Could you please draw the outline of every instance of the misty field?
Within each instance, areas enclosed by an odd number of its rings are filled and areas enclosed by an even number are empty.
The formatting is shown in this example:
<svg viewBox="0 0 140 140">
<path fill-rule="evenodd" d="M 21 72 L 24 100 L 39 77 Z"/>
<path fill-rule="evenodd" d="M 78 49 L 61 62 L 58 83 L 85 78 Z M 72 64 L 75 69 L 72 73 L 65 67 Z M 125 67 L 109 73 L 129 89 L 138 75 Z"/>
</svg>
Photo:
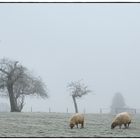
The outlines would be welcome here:
<svg viewBox="0 0 140 140">
<path fill-rule="evenodd" d="M 140 137 L 140 115 L 134 115 L 132 124 L 130 124 L 130 128 L 128 129 L 123 129 L 125 128 L 120 129 L 117 127 L 113 130 L 111 130 L 110 126 L 113 116 L 114 115 L 102 114 L 85 114 L 85 127 L 82 129 L 78 128 L 70 129 L 69 126 L 69 117 L 72 115 L 68 113 L 16 113 L 0 113 L 0 137 Z"/>
</svg>

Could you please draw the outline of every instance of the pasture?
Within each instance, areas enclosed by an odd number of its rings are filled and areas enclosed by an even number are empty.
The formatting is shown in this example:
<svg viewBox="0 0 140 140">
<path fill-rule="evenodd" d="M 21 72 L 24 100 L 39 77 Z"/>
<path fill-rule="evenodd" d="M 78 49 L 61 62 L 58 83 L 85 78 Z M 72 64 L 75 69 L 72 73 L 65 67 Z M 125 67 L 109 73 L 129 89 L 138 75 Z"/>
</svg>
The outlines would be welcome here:
<svg viewBox="0 0 140 140">
<path fill-rule="evenodd" d="M 69 126 L 69 119 L 71 115 L 70 113 L 37 113 L 31 112 L 26 113 L 22 112 L 23 113 L 0 113 L 0 137 L 140 137 L 140 115 L 133 115 L 133 119 L 129 129 L 123 129 L 125 128 L 119 129 L 119 126 L 112 130 L 110 127 L 112 121 L 113 115 L 107 114 L 85 114 L 85 127 L 82 129 L 78 128 L 70 129 Z"/>
</svg>

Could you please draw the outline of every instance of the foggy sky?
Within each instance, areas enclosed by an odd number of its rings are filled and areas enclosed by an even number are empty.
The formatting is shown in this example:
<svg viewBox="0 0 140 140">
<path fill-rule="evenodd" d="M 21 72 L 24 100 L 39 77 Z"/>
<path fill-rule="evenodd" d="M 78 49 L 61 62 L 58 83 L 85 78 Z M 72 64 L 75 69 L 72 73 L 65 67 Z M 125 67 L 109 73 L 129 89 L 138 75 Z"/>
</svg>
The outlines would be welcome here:
<svg viewBox="0 0 140 140">
<path fill-rule="evenodd" d="M 84 107 L 88 113 L 99 112 L 99 108 L 110 108 L 112 98 L 116 92 L 121 92 L 123 95 L 126 103 L 129 107 L 140 108 L 140 102 L 139 104 L 140 94 L 140 38 L 140 4 L 109 4 L 105 3 L 95 4 L 96 3 L 88 4 L 73 4 L 75 3 L 67 4 L 58 3 L 60 4 L 51 3 L 41 4 L 7 4 L 0 3 L 0 58 L 7 57 L 13 60 L 17 60 L 31 71 L 37 76 L 41 76 L 48 88 L 50 98 L 45 100 L 31 97 L 27 98 L 25 107 L 24 107 L 23 111 L 30 111 L 30 107 L 32 106 L 33 111 L 43 111 L 48 112 L 48 108 L 51 107 L 51 110 L 57 112 L 66 112 L 66 108 L 68 107 L 70 112 L 74 112 L 74 107 L 72 99 L 66 87 L 69 82 L 83 79 L 83 83 L 87 85 L 92 92 L 82 98 L 77 100 L 79 111 L 83 112 Z M 9 102 L 9 99 L 0 99 L 1 102 Z"/>
</svg>

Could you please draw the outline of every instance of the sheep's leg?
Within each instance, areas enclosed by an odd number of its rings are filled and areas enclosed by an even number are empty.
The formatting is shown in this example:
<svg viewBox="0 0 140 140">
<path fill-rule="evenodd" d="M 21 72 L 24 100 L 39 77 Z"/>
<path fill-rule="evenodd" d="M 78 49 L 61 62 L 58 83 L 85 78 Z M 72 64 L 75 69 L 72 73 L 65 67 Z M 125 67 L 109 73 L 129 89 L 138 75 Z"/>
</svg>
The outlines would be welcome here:
<svg viewBox="0 0 140 140">
<path fill-rule="evenodd" d="M 125 128 L 127 128 L 127 124 L 124 124 Z"/>
<path fill-rule="evenodd" d="M 128 129 L 129 127 L 129 126 L 131 122 L 128 123 Z"/>
<path fill-rule="evenodd" d="M 76 125 L 78 129 L 78 124 L 76 124 Z"/>
<path fill-rule="evenodd" d="M 127 125 L 127 128 L 129 128 L 129 122 Z"/>
<path fill-rule="evenodd" d="M 121 129 L 121 125 L 119 125 L 120 130 Z"/>
<path fill-rule="evenodd" d="M 84 122 L 81 123 L 81 128 L 84 128 Z"/>
<path fill-rule="evenodd" d="M 127 128 L 129 128 L 129 124 L 131 123 L 128 123 L 127 126 Z"/>
</svg>

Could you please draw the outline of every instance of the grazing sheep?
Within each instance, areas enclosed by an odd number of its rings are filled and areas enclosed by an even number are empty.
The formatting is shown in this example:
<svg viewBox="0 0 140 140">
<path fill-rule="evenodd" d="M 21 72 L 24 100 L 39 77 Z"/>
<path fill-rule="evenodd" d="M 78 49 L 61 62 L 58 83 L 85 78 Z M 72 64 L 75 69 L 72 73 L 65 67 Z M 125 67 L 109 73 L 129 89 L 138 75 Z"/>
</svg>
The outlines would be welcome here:
<svg viewBox="0 0 140 140">
<path fill-rule="evenodd" d="M 129 113 L 127 112 L 124 112 L 117 114 L 115 118 L 113 120 L 111 125 L 111 129 L 116 128 L 114 127 L 119 126 L 120 130 L 121 128 L 121 127 L 124 123 L 125 128 L 128 128 L 130 123 L 131 123 L 131 117 Z"/>
<path fill-rule="evenodd" d="M 69 125 L 71 129 L 76 125 L 78 129 L 78 124 L 81 124 L 81 128 L 85 127 L 84 126 L 84 118 L 83 114 L 77 113 L 73 115 L 70 120 L 70 124 Z"/>
</svg>

